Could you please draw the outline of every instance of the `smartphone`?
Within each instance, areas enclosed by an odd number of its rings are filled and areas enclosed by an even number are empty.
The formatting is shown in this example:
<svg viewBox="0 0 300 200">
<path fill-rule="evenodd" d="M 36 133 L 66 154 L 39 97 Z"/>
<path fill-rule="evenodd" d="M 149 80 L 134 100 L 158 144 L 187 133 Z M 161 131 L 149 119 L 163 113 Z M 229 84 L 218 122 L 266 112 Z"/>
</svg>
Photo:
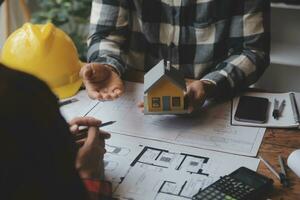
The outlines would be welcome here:
<svg viewBox="0 0 300 200">
<path fill-rule="evenodd" d="M 235 120 L 243 122 L 258 123 L 262 124 L 266 122 L 267 121 L 267 117 L 269 106 L 269 101 L 267 98 L 248 96 L 241 96 L 239 100 L 239 101 L 236 112 L 234 116 Z"/>
</svg>

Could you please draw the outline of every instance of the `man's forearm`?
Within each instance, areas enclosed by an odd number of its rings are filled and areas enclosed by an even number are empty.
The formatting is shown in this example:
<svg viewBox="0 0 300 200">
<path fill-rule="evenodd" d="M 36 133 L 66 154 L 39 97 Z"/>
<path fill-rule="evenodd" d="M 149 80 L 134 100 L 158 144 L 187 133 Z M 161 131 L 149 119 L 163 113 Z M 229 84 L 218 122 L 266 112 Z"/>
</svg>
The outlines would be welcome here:
<svg viewBox="0 0 300 200">
<path fill-rule="evenodd" d="M 268 0 L 255 0 L 251 1 L 248 1 L 247 6 L 248 12 L 241 16 L 233 16 L 231 26 L 229 50 L 229 57 L 225 60 L 217 65 L 215 70 L 203 77 L 203 80 L 207 80 L 215 83 L 217 92 L 215 94 L 216 97 L 225 96 L 229 97 L 239 92 L 250 85 L 256 82 L 268 66 L 270 61 L 269 54 L 270 56 L 270 6 Z M 239 3 L 245 4 L 244 0 Z M 236 19 L 243 20 L 240 26 L 241 22 Z M 241 5 L 245 7 L 247 5 Z"/>
<path fill-rule="evenodd" d="M 121 74 L 125 73 L 125 64 L 122 58 L 123 49 L 123 45 L 126 41 L 126 34 L 128 27 L 128 6 L 126 0 L 122 0 L 100 1 L 94 0 L 93 2 L 91 15 L 90 26 L 90 36 L 88 42 L 88 62 L 94 62 L 102 64 L 106 64 L 111 66 Z"/>
<path fill-rule="evenodd" d="M 249 58 L 243 54 L 237 56 L 233 56 L 229 58 L 225 61 L 219 64 L 218 70 L 212 72 L 205 76 L 202 80 L 209 81 L 216 85 L 216 92 L 214 92 L 213 96 L 218 98 L 221 97 L 230 97 L 241 91 L 257 81 L 269 64 L 269 60 L 267 55 L 262 58 L 258 58 L 255 54 L 256 59 L 261 59 L 254 62 Z"/>
</svg>

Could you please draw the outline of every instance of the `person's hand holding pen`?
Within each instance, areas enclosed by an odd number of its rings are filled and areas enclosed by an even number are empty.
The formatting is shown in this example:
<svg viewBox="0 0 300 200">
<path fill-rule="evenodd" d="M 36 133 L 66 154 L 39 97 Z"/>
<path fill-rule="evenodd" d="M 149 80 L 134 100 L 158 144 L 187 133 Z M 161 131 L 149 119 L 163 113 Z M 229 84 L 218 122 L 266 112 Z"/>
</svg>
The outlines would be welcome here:
<svg viewBox="0 0 300 200">
<path fill-rule="evenodd" d="M 75 134 L 79 133 L 79 126 L 89 126 L 88 131 L 87 138 L 82 140 L 76 141 L 81 147 L 78 152 L 76 162 L 76 167 L 82 179 L 89 179 L 104 180 L 104 173 L 103 158 L 106 151 L 105 148 L 105 139 L 110 138 L 110 134 L 103 131 L 99 130 L 99 126 L 101 125 L 101 121 L 91 117 L 82 117 L 80 118 L 76 118 L 69 122 L 70 126 L 71 134 Z"/>
</svg>

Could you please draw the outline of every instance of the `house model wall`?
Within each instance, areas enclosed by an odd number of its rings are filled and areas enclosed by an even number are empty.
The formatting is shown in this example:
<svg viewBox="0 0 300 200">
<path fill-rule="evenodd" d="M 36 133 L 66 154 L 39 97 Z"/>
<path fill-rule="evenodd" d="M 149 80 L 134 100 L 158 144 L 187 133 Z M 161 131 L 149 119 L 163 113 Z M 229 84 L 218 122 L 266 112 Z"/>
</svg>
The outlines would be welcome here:
<svg viewBox="0 0 300 200">
<path fill-rule="evenodd" d="M 169 64 L 168 65 L 162 60 L 155 66 L 145 75 L 144 86 L 144 114 L 182 114 L 187 113 L 187 109 L 185 108 L 186 102 L 185 103 L 184 93 L 186 90 L 186 86 L 184 78 L 182 74 L 176 69 Z"/>
</svg>

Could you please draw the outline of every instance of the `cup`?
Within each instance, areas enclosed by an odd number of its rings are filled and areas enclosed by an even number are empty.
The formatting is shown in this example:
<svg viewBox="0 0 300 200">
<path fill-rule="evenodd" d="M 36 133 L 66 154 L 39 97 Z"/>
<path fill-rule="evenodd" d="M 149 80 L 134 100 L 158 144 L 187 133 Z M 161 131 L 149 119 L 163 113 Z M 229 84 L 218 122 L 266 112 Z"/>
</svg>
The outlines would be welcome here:
<svg viewBox="0 0 300 200">
<path fill-rule="evenodd" d="M 288 165 L 291 170 L 300 178 L 300 149 L 293 151 L 289 156 L 287 162 Z"/>
</svg>

